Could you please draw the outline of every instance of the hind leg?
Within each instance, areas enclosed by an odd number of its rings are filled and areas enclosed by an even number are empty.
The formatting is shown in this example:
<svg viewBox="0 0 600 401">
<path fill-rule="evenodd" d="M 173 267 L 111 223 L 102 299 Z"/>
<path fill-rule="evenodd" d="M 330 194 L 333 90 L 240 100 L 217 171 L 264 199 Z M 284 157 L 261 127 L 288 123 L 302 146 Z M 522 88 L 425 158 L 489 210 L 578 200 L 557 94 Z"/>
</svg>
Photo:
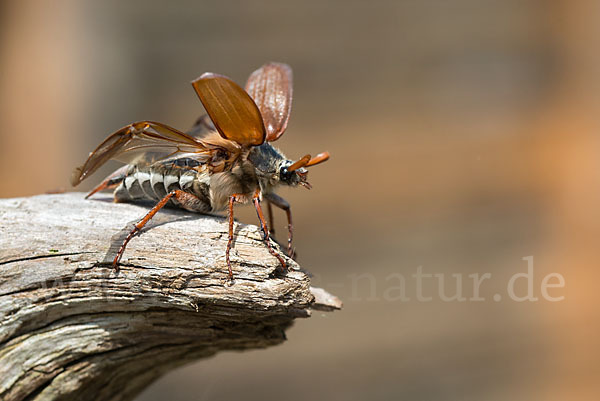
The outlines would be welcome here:
<svg viewBox="0 0 600 401">
<path fill-rule="evenodd" d="M 133 230 L 128 235 L 123 242 L 119 250 L 112 263 L 113 267 L 116 268 L 123 254 L 128 243 L 133 237 L 137 233 L 153 218 L 155 214 L 167 204 L 169 200 L 173 197 L 182 205 L 188 204 L 197 200 L 195 195 L 179 190 L 174 190 L 170 192 L 162 199 L 135 225 Z"/>
</svg>

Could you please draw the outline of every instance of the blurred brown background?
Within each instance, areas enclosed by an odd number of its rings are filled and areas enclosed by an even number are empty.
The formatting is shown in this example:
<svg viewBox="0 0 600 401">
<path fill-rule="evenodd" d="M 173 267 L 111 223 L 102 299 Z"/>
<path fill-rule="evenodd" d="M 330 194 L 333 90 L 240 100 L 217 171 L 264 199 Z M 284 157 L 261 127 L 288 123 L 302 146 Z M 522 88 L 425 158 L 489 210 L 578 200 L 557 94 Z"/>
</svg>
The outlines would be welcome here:
<svg viewBox="0 0 600 401">
<path fill-rule="evenodd" d="M 598 305 L 600 218 L 600 151 L 599 72 L 600 5 L 593 1 L 493 0 L 327 1 L 280 2 L 42 1 L 1 1 L 0 7 L 0 197 L 26 196 L 68 187 L 69 174 L 107 134 L 130 122 L 149 118 L 186 130 L 203 110 L 188 82 L 205 71 L 220 72 L 242 84 L 251 71 L 270 60 L 290 63 L 295 73 L 294 107 L 287 133 L 277 144 L 292 158 L 329 149 L 333 159 L 311 171 L 312 190 L 281 191 L 294 207 L 299 264 L 315 274 L 315 282 L 344 299 L 345 310 L 297 322 L 284 345 L 268 350 L 225 354 L 173 371 L 141 394 L 139 401 L 208 399 L 451 400 L 593 400 L 600 394 L 600 329 Z M 443 302 L 431 280 L 422 289 L 433 301 L 418 302 L 413 276 L 420 265 L 425 273 L 444 274 L 446 294 L 456 293 L 453 275 L 462 275 L 465 297 L 473 297 L 469 274 L 492 274 L 480 289 L 485 301 Z M 514 274 L 526 272 L 528 255 L 534 257 L 534 287 L 538 302 L 515 302 L 506 296 L 507 283 Z M 549 272 L 563 275 L 565 287 L 551 289 L 549 294 L 566 298 L 554 303 L 540 297 L 540 282 Z M 100 181 L 114 164 L 82 184 L 83 191 Z M 406 300 L 398 299 L 398 276 L 406 277 Z M 240 213 L 243 221 L 256 223 L 251 209 Z M 284 217 L 280 213 L 278 230 L 282 234 Z M 521 281 L 519 295 L 527 290 Z"/>
</svg>

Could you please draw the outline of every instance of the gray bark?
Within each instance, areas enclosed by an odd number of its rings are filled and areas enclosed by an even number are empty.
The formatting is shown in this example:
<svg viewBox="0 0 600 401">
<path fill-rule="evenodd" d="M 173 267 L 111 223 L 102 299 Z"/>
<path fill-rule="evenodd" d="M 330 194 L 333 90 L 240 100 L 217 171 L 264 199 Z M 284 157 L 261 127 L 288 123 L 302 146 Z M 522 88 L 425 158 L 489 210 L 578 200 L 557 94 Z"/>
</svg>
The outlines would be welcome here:
<svg viewBox="0 0 600 401">
<path fill-rule="evenodd" d="M 309 317 L 311 309 L 332 310 L 341 308 L 339 300 L 322 290 L 310 288 L 310 279 L 291 259 L 289 272 L 280 273 L 278 261 L 267 250 L 258 227 L 236 223 L 236 237 L 232 255 L 234 283 L 228 281 L 224 254 L 227 240 L 227 221 L 220 217 L 199 215 L 171 209 L 160 213 L 128 244 L 118 272 L 105 263 L 113 258 L 122 240 L 135 222 L 147 212 L 147 207 L 128 204 L 115 204 L 107 200 L 84 200 L 81 192 L 0 200 L 0 400 L 129 400 L 166 371 L 199 358 L 209 357 L 222 350 L 243 350 L 273 346 L 285 341 L 285 331 L 297 317 Z"/>
</svg>

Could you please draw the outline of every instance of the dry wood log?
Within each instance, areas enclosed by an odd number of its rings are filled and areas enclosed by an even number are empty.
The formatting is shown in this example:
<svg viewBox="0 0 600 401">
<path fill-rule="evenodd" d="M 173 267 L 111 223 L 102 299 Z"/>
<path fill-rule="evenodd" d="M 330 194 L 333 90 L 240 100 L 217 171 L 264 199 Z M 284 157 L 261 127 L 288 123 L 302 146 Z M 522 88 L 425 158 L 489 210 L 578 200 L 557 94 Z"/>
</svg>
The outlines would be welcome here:
<svg viewBox="0 0 600 401">
<path fill-rule="evenodd" d="M 322 290 L 311 288 L 309 277 L 289 258 L 291 269 L 285 274 L 278 272 L 278 261 L 267 251 L 258 227 L 236 223 L 236 244 L 232 251 L 235 281 L 228 283 L 224 254 L 227 238 L 227 224 L 224 218 L 169 210 L 159 213 L 146 229 L 129 243 L 118 271 L 103 263 L 112 260 L 122 239 L 137 220 L 145 214 L 147 207 L 129 204 L 115 204 L 107 200 L 84 200 L 81 192 L 0 200 L 0 400 L 129 400 L 166 371 L 199 358 L 208 357 L 222 350 L 240 350 L 268 347 L 285 341 L 285 331 L 297 317 L 309 317 L 311 309 L 333 310 L 341 307 L 339 300 Z"/>
</svg>

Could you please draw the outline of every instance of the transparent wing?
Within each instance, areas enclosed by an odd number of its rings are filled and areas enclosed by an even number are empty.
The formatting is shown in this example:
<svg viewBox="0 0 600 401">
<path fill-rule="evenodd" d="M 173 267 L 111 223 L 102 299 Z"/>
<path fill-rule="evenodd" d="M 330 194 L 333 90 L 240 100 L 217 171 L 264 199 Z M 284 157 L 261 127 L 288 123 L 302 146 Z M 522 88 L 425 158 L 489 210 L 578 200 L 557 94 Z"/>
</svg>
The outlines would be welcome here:
<svg viewBox="0 0 600 401">
<path fill-rule="evenodd" d="M 71 178 L 71 183 L 74 187 L 109 160 L 113 159 L 132 164 L 150 163 L 180 153 L 195 153 L 200 160 L 210 158 L 211 151 L 217 148 L 206 144 L 200 140 L 161 123 L 146 121 L 133 123 L 118 130 L 105 139 L 89 156 L 85 163 L 74 171 Z"/>
<path fill-rule="evenodd" d="M 287 64 L 277 63 L 268 63 L 252 73 L 249 78 L 246 84 L 246 91 L 252 98 L 258 107 L 262 115 L 266 131 L 266 141 L 275 141 L 285 132 L 291 111 L 293 89 L 292 78 L 292 70 Z"/>
</svg>

